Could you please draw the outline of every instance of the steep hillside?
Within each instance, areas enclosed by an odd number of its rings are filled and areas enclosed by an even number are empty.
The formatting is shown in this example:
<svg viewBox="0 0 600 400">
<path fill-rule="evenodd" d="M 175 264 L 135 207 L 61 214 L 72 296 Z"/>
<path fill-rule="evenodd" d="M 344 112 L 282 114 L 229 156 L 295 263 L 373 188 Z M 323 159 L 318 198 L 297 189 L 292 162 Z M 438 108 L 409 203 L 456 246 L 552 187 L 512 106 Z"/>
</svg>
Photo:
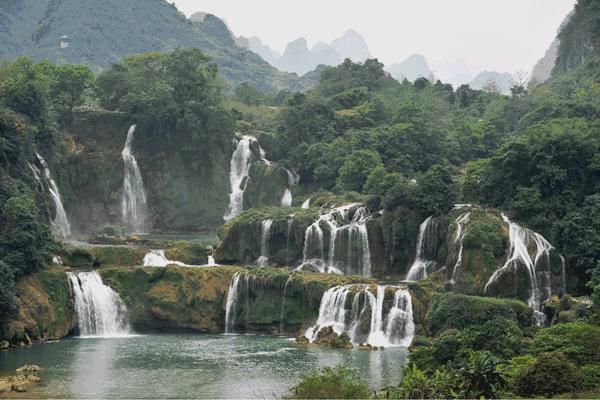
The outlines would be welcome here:
<svg viewBox="0 0 600 400">
<path fill-rule="evenodd" d="M 303 90 L 309 85 L 294 75 L 279 72 L 255 54 L 237 46 L 225 24 L 212 14 L 200 19 L 195 17 L 196 23 L 188 19 L 172 5 L 162 0 L 109 0 L 98 3 L 90 0 L 33 0 L 15 1 L 11 0 L 0 5 L 0 58 L 10 59 L 24 55 L 60 63 L 79 63 L 88 65 L 98 70 L 105 68 L 129 55 L 152 51 L 168 52 L 178 47 L 189 48 L 200 48 L 216 62 L 223 77 L 235 86 L 245 81 L 264 91 L 277 93 L 280 89 Z M 68 47 L 61 49 L 61 39 L 65 34 L 71 41 Z"/>
<path fill-rule="evenodd" d="M 558 38 L 560 42 L 555 66 L 553 70 L 553 75 L 565 73 L 573 70 L 580 66 L 584 65 L 590 58 L 597 57 L 600 53 L 600 3 L 596 0 L 582 0 L 577 3 L 574 10 L 562 25 L 559 31 Z"/>
</svg>

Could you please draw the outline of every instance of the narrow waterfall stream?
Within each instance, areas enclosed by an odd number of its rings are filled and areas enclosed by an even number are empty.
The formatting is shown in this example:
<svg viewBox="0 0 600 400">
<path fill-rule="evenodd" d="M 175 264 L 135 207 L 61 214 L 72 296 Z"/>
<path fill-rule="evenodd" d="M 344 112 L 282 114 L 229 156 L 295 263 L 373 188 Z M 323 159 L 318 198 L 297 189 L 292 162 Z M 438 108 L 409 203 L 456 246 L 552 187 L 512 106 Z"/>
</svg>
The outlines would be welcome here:
<svg viewBox="0 0 600 400">
<path fill-rule="evenodd" d="M 265 267 L 269 265 L 269 248 L 270 248 L 269 244 L 271 228 L 273 223 L 273 219 L 266 219 L 261 222 L 261 254 L 257 261 L 257 265 Z"/>
<path fill-rule="evenodd" d="M 100 276 L 97 272 L 87 272 L 73 273 L 69 272 L 68 276 L 73 295 L 74 305 L 78 323 L 79 336 L 84 337 L 118 337 L 130 335 L 130 329 L 127 320 L 127 311 L 126 307 L 118 294 L 109 287 L 104 284 Z"/>
<path fill-rule="evenodd" d="M 286 282 L 284 286 L 282 298 L 281 308 L 280 319 L 280 324 L 279 333 L 282 334 L 284 333 L 284 327 L 285 307 L 285 300 L 288 286 L 292 281 L 294 276 L 290 275 Z"/>
<path fill-rule="evenodd" d="M 542 325 L 545 320 L 545 315 L 542 311 L 543 302 L 552 296 L 552 290 L 550 279 L 545 279 L 538 273 L 538 269 L 543 265 L 549 265 L 550 261 L 550 251 L 555 249 L 542 235 L 522 227 L 516 223 L 510 221 L 506 215 L 502 214 L 503 221 L 509 226 L 509 236 L 510 244 L 509 253 L 506 262 L 502 267 L 495 271 L 486 284 L 484 291 L 487 293 L 490 287 L 496 283 L 505 272 L 515 271 L 521 266 L 525 267 L 529 278 L 530 290 L 530 295 L 527 302 L 530 307 L 534 310 L 534 317 L 535 321 L 538 325 Z M 535 256 L 533 259 L 528 251 L 531 247 L 535 252 Z"/>
<path fill-rule="evenodd" d="M 433 218 L 429 216 L 420 226 L 417 244 L 415 259 L 410 268 L 407 274 L 406 281 L 415 281 L 423 279 L 427 277 L 430 269 L 435 266 L 436 262 L 427 258 L 427 245 L 433 229 Z"/>
<path fill-rule="evenodd" d="M 33 173 L 36 180 L 42 188 L 47 187 L 48 192 L 55 205 L 55 216 L 51 223 L 52 229 L 55 235 L 62 238 L 68 238 L 71 234 L 71 227 L 64 207 L 62 201 L 58 187 L 53 179 L 48 166 L 46 162 L 38 152 L 36 154 L 37 159 L 43 170 L 43 177 L 46 183 L 46 186 L 42 183 L 42 178 L 40 175 L 40 171 L 34 164 L 29 164 L 29 167 Z"/>
<path fill-rule="evenodd" d="M 414 336 L 415 328 L 413 318 L 412 301 L 409 291 L 403 287 L 377 285 L 376 294 L 371 293 L 371 285 L 345 285 L 331 288 L 324 293 L 321 301 L 318 318 L 315 324 L 306 331 L 305 336 L 311 343 L 318 339 L 320 330 L 325 327 L 331 327 L 336 334 L 346 333 L 354 344 L 367 343 L 376 346 L 409 346 Z M 390 307 L 385 296 L 390 296 L 393 292 L 393 301 Z"/>
<path fill-rule="evenodd" d="M 253 138 L 248 136 L 244 136 L 239 139 L 235 138 L 234 141 L 236 147 L 230 162 L 230 195 L 228 212 L 224 217 L 224 221 L 229 221 L 243 212 L 244 192 L 246 188 L 248 176 L 252 160 L 252 153 L 250 148 L 250 144 Z"/>
<path fill-rule="evenodd" d="M 309 226 L 305 232 L 303 262 L 297 270 L 315 270 L 322 273 L 351 274 L 366 276 L 371 276 L 371 257 L 366 224 L 371 217 L 366 208 L 358 204 L 350 204 L 335 208 L 321 215 L 318 220 Z M 325 237 L 322 225 L 328 228 L 329 238 L 328 254 L 325 256 Z"/>
<path fill-rule="evenodd" d="M 124 162 L 124 176 L 121 203 L 122 222 L 130 233 L 146 233 L 148 228 L 147 207 L 147 203 L 143 180 L 136 160 L 133 154 L 132 149 L 134 134 L 137 125 L 132 125 L 128 132 L 126 142 L 121 154 Z"/>
<path fill-rule="evenodd" d="M 309 209 L 310 207 L 311 198 L 306 199 L 302 204 L 301 207 L 303 209 Z"/>
<path fill-rule="evenodd" d="M 467 224 L 469 223 L 471 213 L 469 212 L 459 215 L 455 222 L 457 229 L 454 244 L 458 246 L 458 250 L 457 259 L 452 272 L 452 276 L 450 282 L 453 286 L 456 282 L 457 273 L 461 266 L 462 266 L 464 246 L 463 242 L 466 231 Z"/>
<path fill-rule="evenodd" d="M 241 276 L 241 272 L 236 272 L 233 276 L 228 289 L 226 303 L 225 328 L 225 332 L 226 334 L 234 332 L 235 324 L 235 318 L 236 306 L 238 299 L 238 294 L 239 284 Z"/>
</svg>

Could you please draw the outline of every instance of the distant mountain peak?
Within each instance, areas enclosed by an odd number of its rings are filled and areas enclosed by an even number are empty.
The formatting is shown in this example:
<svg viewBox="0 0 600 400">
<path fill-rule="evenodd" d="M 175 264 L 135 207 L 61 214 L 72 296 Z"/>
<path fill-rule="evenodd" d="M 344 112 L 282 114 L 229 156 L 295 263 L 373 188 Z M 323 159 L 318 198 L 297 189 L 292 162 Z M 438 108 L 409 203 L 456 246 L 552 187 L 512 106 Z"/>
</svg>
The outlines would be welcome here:
<svg viewBox="0 0 600 400">
<path fill-rule="evenodd" d="M 430 68 L 425 57 L 420 54 L 412 54 L 400 63 L 393 64 L 388 67 L 388 70 L 394 78 L 401 81 L 405 79 L 412 81 L 422 77 L 428 78 L 433 72 Z"/>
<path fill-rule="evenodd" d="M 331 44 L 320 41 L 316 42 L 310 49 L 306 39 L 301 37 L 289 43 L 286 47 L 283 55 L 279 55 L 276 51 L 263 44 L 261 40 L 255 37 L 249 38 L 247 44 L 250 49 L 258 54 L 265 60 L 281 70 L 289 72 L 294 72 L 301 75 L 313 70 L 320 65 L 334 66 L 340 64 L 344 59 L 348 58 L 356 62 L 361 62 L 372 57 L 365 40 L 355 29 L 349 29 L 340 38 L 333 40 Z"/>
</svg>

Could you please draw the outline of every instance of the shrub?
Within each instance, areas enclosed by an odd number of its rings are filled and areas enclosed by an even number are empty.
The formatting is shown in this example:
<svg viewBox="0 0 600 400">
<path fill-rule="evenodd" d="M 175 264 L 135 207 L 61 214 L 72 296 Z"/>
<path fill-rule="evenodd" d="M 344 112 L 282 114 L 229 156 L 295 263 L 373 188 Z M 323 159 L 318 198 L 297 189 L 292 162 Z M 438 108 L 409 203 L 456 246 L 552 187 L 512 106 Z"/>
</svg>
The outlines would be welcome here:
<svg viewBox="0 0 600 400">
<path fill-rule="evenodd" d="M 381 394 L 386 398 L 409 399 L 421 399 L 440 398 L 457 397 L 456 393 L 454 390 L 457 384 L 455 375 L 445 371 L 437 370 L 430 375 L 420 369 L 413 363 L 411 368 L 404 368 L 404 377 L 399 387 Z"/>
<path fill-rule="evenodd" d="M 531 351 L 535 354 L 547 352 L 562 352 L 572 361 L 578 365 L 595 364 L 600 364 L 600 326 L 593 325 L 581 322 L 560 324 L 541 330 L 533 339 L 531 346 Z"/>
<path fill-rule="evenodd" d="M 581 368 L 581 374 L 583 378 L 583 384 L 586 389 L 594 389 L 600 386 L 600 365 L 586 365 Z"/>
<path fill-rule="evenodd" d="M 549 397 L 553 395 L 577 390 L 580 386 L 580 376 L 576 368 L 563 353 L 557 352 L 551 353 L 541 353 L 531 365 L 525 369 L 521 375 L 516 378 L 516 391 L 518 395 L 530 397 L 537 395 L 543 395 Z"/>
<path fill-rule="evenodd" d="M 488 352 L 471 352 L 468 365 L 461 368 L 458 375 L 461 382 L 462 391 L 461 396 L 467 398 L 497 398 L 500 387 L 505 381 L 502 373 L 498 370 L 499 360 L 493 356 Z"/>
<path fill-rule="evenodd" d="M 361 399 L 370 397 L 371 394 L 369 388 L 364 384 L 356 371 L 343 365 L 339 365 L 333 368 L 326 367 L 321 370 L 302 375 L 300 382 L 291 389 L 292 394 L 291 398 L 300 399 Z"/>
</svg>

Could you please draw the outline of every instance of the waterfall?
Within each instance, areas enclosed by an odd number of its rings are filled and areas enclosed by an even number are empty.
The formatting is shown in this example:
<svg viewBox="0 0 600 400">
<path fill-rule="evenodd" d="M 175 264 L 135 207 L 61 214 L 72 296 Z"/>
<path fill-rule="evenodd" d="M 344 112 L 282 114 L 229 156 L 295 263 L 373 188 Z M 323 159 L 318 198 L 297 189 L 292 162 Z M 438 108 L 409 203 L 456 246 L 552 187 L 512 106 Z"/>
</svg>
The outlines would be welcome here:
<svg viewBox="0 0 600 400">
<path fill-rule="evenodd" d="M 302 204 L 301 207 L 303 209 L 309 209 L 310 207 L 311 198 L 306 199 Z"/>
<path fill-rule="evenodd" d="M 239 139 L 233 139 L 236 144 L 236 148 L 232 156 L 230 163 L 230 181 L 231 189 L 228 213 L 224 216 L 224 221 L 229 221 L 242 213 L 243 209 L 244 192 L 246 188 L 250 168 L 252 159 L 252 153 L 250 148 L 250 144 L 253 138 L 248 136 L 244 136 Z"/>
<path fill-rule="evenodd" d="M 43 170 L 43 175 L 46 182 L 48 191 L 55 205 L 55 218 L 51 222 L 52 229 L 55 235 L 64 238 L 71 236 L 71 231 L 70 224 L 63 205 L 58 187 L 53 179 L 47 164 L 40 154 L 36 152 L 36 156 Z M 39 169 L 30 163 L 29 167 L 33 173 L 36 180 L 43 188 L 44 186 L 41 180 Z"/>
<path fill-rule="evenodd" d="M 431 239 L 431 232 L 433 228 L 434 221 L 432 217 L 428 217 L 420 226 L 417 244 L 415 259 L 407 274 L 406 281 L 415 281 L 423 279 L 428 276 L 428 270 L 432 268 L 436 265 L 437 262 L 427 259 L 427 250 L 428 240 Z"/>
<path fill-rule="evenodd" d="M 312 343 L 317 339 L 320 330 L 324 327 L 332 327 L 333 331 L 339 335 L 345 332 L 353 343 L 367 343 L 377 346 L 409 346 L 414 336 L 415 328 L 413 318 L 412 303 L 409 291 L 403 287 L 377 285 L 375 296 L 371 291 L 371 285 L 346 285 L 330 288 L 324 294 L 321 301 L 317 322 L 305 332 L 305 337 Z M 394 291 L 394 297 L 391 306 L 385 300 L 390 291 Z"/>
<path fill-rule="evenodd" d="M 208 258 L 207 266 L 216 266 L 218 265 L 215 260 L 214 257 L 215 256 L 209 255 Z"/>
<path fill-rule="evenodd" d="M 132 125 L 128 132 L 126 142 L 121 154 L 124 162 L 124 177 L 121 203 L 122 219 L 123 223 L 130 233 L 145 233 L 147 229 L 147 205 L 143 179 L 136 160 L 132 152 L 133 139 L 136 125 Z"/>
<path fill-rule="evenodd" d="M 77 318 L 80 337 L 114 337 L 125 336 L 129 334 L 129 328 L 126 316 L 127 310 L 119 295 L 109 287 L 104 284 L 100 276 L 97 272 L 83 272 L 75 274 L 69 272 L 68 276 L 73 295 L 75 311 Z"/>
<path fill-rule="evenodd" d="M 288 188 L 286 188 L 284 192 L 283 196 L 281 200 L 281 207 L 286 207 L 288 208 L 292 206 L 292 202 L 293 200 L 291 190 Z"/>
<path fill-rule="evenodd" d="M 168 265 L 189 266 L 188 265 L 178 261 L 172 261 L 167 258 L 164 250 L 150 250 L 144 257 L 143 262 L 143 266 L 161 267 L 165 267 Z"/>
<path fill-rule="evenodd" d="M 292 205 L 293 199 L 292 195 L 291 188 L 299 183 L 300 177 L 296 174 L 287 169 L 285 169 L 288 179 L 288 186 L 285 190 L 281 202 L 281 207 L 291 207 Z"/>
<path fill-rule="evenodd" d="M 265 267 L 269 265 L 269 249 L 270 231 L 273 223 L 273 219 L 266 219 L 261 222 L 261 254 L 257 261 L 257 265 Z"/>
<path fill-rule="evenodd" d="M 235 317 L 236 305 L 238 298 L 238 293 L 239 283 L 241 275 L 240 272 L 236 272 L 233 276 L 231 281 L 229 287 L 227 294 L 226 306 L 225 325 L 225 333 L 233 333 L 235 326 Z"/>
<path fill-rule="evenodd" d="M 281 307 L 280 318 L 280 334 L 284 334 L 284 319 L 285 303 L 285 299 L 288 286 L 292 281 L 294 276 L 290 275 L 286 281 L 283 291 Z"/>
<path fill-rule="evenodd" d="M 533 309 L 535 322 L 539 325 L 545 323 L 545 315 L 542 311 L 542 306 L 544 301 L 552 296 L 552 290 L 549 277 L 547 280 L 547 286 L 543 288 L 545 292 L 543 294 L 538 281 L 543 277 L 538 275 L 538 268 L 542 267 L 544 262 L 549 267 L 550 257 L 550 252 L 555 249 L 544 237 L 537 233 L 522 227 L 508 219 L 506 215 L 502 214 L 503 221 L 509 225 L 509 238 L 510 244 L 508 257 L 504 265 L 493 273 L 485 286 L 484 293 L 487 293 L 491 285 L 494 285 L 504 272 L 512 271 L 516 271 L 520 265 L 525 267 L 529 279 L 530 287 L 530 295 L 527 302 L 529 306 Z M 535 257 L 532 259 L 529 252 L 530 247 L 535 250 Z"/>
<path fill-rule="evenodd" d="M 286 261 L 289 265 L 291 261 L 290 256 L 290 242 L 292 230 L 293 223 L 295 215 L 293 214 L 288 217 L 287 225 L 286 240 Z"/>
<path fill-rule="evenodd" d="M 458 245 L 458 250 L 457 259 L 453 269 L 452 275 L 450 283 L 453 285 L 456 283 L 456 275 L 458 271 L 462 265 L 463 257 L 463 251 L 464 249 L 463 242 L 466 231 L 466 227 L 469 221 L 470 217 L 470 212 L 462 214 L 457 218 L 455 222 L 457 226 L 456 236 L 454 241 L 455 245 Z"/>
<path fill-rule="evenodd" d="M 355 274 L 366 276 L 371 276 L 371 258 L 366 224 L 371 217 L 366 208 L 357 204 L 351 204 L 341 207 L 335 208 L 321 215 L 318 219 L 305 230 L 303 262 L 297 270 L 307 270 L 312 269 L 322 273 Z M 329 233 L 329 250 L 326 258 L 325 253 L 324 233 L 321 224 L 328 226 Z M 354 214 L 350 220 L 350 213 L 354 208 Z"/>
</svg>

